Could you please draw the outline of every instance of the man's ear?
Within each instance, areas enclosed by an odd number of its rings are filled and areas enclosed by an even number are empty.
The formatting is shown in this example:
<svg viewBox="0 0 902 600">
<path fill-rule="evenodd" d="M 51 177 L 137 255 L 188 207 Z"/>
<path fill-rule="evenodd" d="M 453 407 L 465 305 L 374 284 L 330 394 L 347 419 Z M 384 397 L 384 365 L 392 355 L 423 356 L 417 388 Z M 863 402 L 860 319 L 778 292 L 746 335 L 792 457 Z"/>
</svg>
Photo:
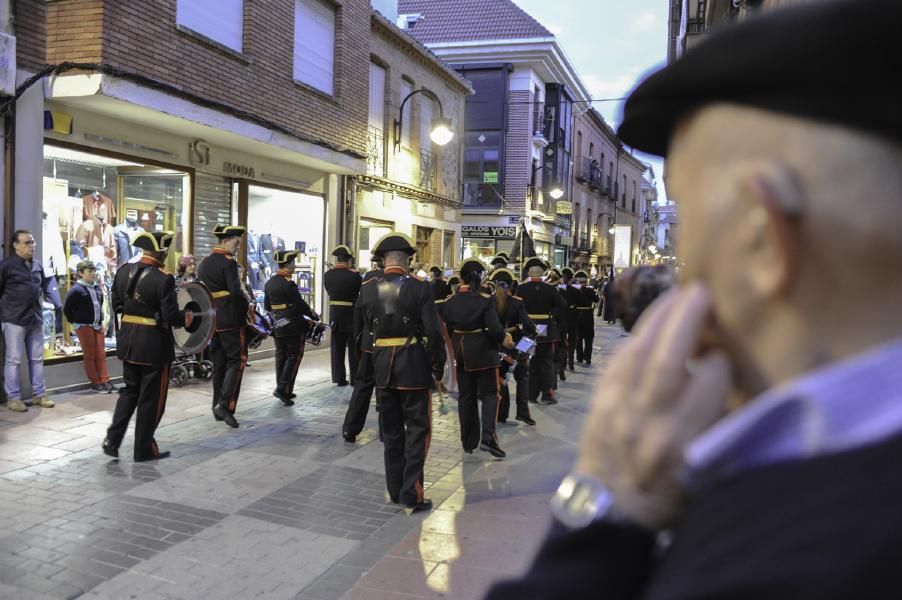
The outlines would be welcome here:
<svg viewBox="0 0 902 600">
<path fill-rule="evenodd" d="M 760 298 L 771 298 L 787 295 L 796 283 L 801 259 L 802 245 L 800 226 L 803 213 L 803 198 L 801 189 L 790 171 L 783 166 L 771 164 L 759 164 L 747 170 L 739 179 L 739 203 L 745 212 L 746 222 L 740 232 L 747 257 L 748 283 Z"/>
</svg>

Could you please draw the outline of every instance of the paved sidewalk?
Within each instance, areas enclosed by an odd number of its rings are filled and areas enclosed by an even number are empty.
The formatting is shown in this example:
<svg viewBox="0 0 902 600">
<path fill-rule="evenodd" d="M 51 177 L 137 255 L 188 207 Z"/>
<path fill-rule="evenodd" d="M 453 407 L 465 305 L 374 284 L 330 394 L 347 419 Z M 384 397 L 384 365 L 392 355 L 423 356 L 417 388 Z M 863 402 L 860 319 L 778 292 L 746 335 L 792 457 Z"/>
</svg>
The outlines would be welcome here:
<svg viewBox="0 0 902 600">
<path fill-rule="evenodd" d="M 242 427 L 234 431 L 211 419 L 209 384 L 199 383 L 172 390 L 157 440 L 173 457 L 157 462 L 133 464 L 130 431 L 116 463 L 101 453 L 99 446 L 111 418 L 116 396 L 75 393 L 56 396 L 57 408 L 16 413 L 0 410 L 0 598 L 20 600 L 57 598 L 174 600 L 267 598 L 309 600 L 403 598 L 480 598 L 491 582 L 523 571 L 547 529 L 547 500 L 571 463 L 587 406 L 591 384 L 599 379 L 605 359 L 622 341 L 620 328 L 598 326 L 594 367 L 577 369 L 559 389 L 560 405 L 532 407 L 538 426 L 499 425 L 500 438 L 509 458 L 498 462 L 485 453 L 465 455 L 460 448 L 455 399 L 434 402 L 433 438 L 426 467 L 427 494 L 438 508 L 427 514 L 408 516 L 385 499 L 381 442 L 375 436 L 375 411 L 355 445 L 343 443 L 339 431 L 351 390 L 330 385 L 327 352 L 309 352 L 300 370 L 297 405 L 286 409 L 270 395 L 274 384 L 271 360 L 256 361 L 246 373 L 237 415 Z"/>
</svg>

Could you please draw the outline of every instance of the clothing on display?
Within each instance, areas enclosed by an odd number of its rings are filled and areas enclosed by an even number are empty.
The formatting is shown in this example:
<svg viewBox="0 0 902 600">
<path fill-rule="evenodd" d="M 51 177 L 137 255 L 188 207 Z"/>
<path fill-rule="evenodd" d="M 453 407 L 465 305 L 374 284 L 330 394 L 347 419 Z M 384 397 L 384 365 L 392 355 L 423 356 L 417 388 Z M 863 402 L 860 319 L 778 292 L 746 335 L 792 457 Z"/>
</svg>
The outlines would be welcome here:
<svg viewBox="0 0 902 600">
<path fill-rule="evenodd" d="M 129 262 L 141 254 L 141 250 L 131 245 L 131 240 L 138 234 L 144 232 L 144 229 L 136 223 L 138 219 L 127 217 L 124 222 L 118 225 L 114 229 L 114 234 L 117 256 L 117 265 L 120 266 Z"/>
</svg>

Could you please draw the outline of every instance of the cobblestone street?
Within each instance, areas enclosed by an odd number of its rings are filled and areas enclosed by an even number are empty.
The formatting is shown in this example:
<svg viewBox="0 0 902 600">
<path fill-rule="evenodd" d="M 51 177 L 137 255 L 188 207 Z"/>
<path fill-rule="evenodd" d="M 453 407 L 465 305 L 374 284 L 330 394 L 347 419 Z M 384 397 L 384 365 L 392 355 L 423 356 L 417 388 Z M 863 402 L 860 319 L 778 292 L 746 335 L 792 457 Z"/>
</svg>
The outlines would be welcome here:
<svg viewBox="0 0 902 600">
<path fill-rule="evenodd" d="M 598 326 L 594 366 L 580 367 L 560 385 L 558 406 L 532 406 L 536 429 L 512 421 L 499 425 L 500 441 L 509 458 L 498 462 L 483 452 L 465 456 L 460 447 L 455 400 L 434 401 L 433 437 L 426 465 L 426 491 L 437 507 L 432 512 L 409 517 L 385 499 L 381 442 L 377 440 L 375 410 L 355 445 L 343 443 L 339 431 L 351 390 L 330 385 L 327 351 L 308 352 L 300 371 L 297 404 L 287 409 L 270 395 L 274 385 L 271 360 L 255 360 L 245 375 L 237 416 L 242 427 L 234 431 L 211 419 L 209 384 L 197 383 L 171 390 L 166 412 L 156 437 L 161 449 L 173 452 L 168 460 L 139 464 L 132 463 L 131 432 L 120 450 L 121 461 L 111 461 L 99 450 L 116 397 L 79 392 L 56 396 L 56 409 L 32 408 L 25 414 L 0 409 L 0 598 L 15 600 L 62 598 L 105 599 L 297 598 L 304 600 L 402 598 L 479 598 L 494 580 L 522 572 L 548 528 L 547 500 L 571 463 L 584 418 L 593 380 L 598 378 L 608 355 L 622 342 L 620 327 Z"/>
</svg>

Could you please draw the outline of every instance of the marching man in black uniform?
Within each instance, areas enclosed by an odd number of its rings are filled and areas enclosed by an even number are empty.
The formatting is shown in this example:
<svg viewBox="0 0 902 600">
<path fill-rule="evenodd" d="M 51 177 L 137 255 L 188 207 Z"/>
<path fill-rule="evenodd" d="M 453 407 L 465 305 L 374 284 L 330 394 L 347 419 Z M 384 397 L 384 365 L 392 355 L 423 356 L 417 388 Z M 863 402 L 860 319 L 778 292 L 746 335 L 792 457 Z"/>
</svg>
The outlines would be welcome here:
<svg viewBox="0 0 902 600">
<path fill-rule="evenodd" d="M 118 270 L 112 288 L 112 307 L 115 314 L 121 314 L 120 328 L 117 334 L 117 356 L 123 363 L 123 377 L 125 385 L 120 390 L 112 421 L 102 445 L 105 454 L 118 459 L 118 451 L 132 416 L 137 409 L 135 429 L 134 460 L 140 462 L 165 458 L 171 453 L 160 451 L 154 439 L 154 434 L 164 412 L 168 393 L 170 363 L 175 359 L 172 327 L 190 326 L 194 314 L 180 311 L 177 304 L 174 277 L 163 270 L 163 262 L 175 236 L 173 232 L 143 232 L 132 241 L 132 245 L 142 249 L 143 255 L 139 262 Z"/>
<path fill-rule="evenodd" d="M 384 259 L 384 275 L 362 288 L 360 302 L 364 322 L 375 337 L 373 358 L 385 449 L 385 465 L 387 488 L 391 501 L 399 503 L 410 513 L 431 509 L 432 501 L 425 498 L 423 485 L 425 459 L 431 435 L 431 389 L 434 378 L 440 380 L 445 360 L 445 353 L 432 293 L 428 285 L 410 276 L 407 268 L 415 249 L 410 239 L 402 234 L 392 233 L 382 238 L 372 252 Z"/>
<path fill-rule="evenodd" d="M 203 259 L 197 270 L 199 280 L 206 285 L 213 297 L 216 308 L 216 331 L 212 339 L 211 350 L 214 365 L 212 411 L 215 419 L 235 428 L 240 426 L 234 416 L 247 357 L 246 330 L 248 324 L 250 304 L 243 288 L 236 259 L 246 229 L 240 226 L 216 225 L 212 231 L 219 241 L 212 254 Z"/>
<path fill-rule="evenodd" d="M 535 340 L 537 336 L 535 325 L 529 317 L 522 299 L 514 294 L 517 282 L 514 272 L 507 269 L 498 269 L 493 271 L 489 278 L 496 286 L 495 297 L 496 308 L 502 325 L 512 337 L 515 345 L 525 336 Z M 529 408 L 529 357 L 512 348 L 504 351 L 505 359 L 513 370 L 513 377 L 516 383 L 516 420 L 534 427 L 535 423 L 531 416 Z M 501 395 L 498 422 L 507 422 L 510 408 L 510 393 L 506 381 L 501 382 Z"/>
<path fill-rule="evenodd" d="M 566 346 L 566 365 L 563 365 L 560 373 L 562 380 L 566 380 L 562 373 L 564 367 L 571 371 L 575 371 L 574 360 L 576 349 L 576 333 L 578 320 L 576 306 L 579 295 L 578 289 L 573 286 L 574 271 L 570 268 L 566 267 L 561 270 L 562 276 L 562 287 L 560 289 L 568 308 L 567 313 L 567 331 L 566 336 L 562 340 L 562 344 Z"/>
<path fill-rule="evenodd" d="M 583 363 L 587 366 L 591 365 L 592 346 L 594 339 L 594 319 L 593 312 L 595 303 L 599 301 L 597 291 L 592 287 L 588 285 L 588 274 L 581 270 L 576 273 L 575 277 L 576 283 L 574 287 L 578 293 L 575 311 L 578 315 L 576 325 L 576 358 L 578 362 Z"/>
<path fill-rule="evenodd" d="M 276 251 L 274 255 L 274 260 L 278 266 L 278 270 L 265 284 L 264 308 L 273 314 L 275 321 L 273 336 L 276 348 L 275 360 L 276 378 L 276 387 L 273 395 L 280 400 L 284 406 L 292 406 L 296 395 L 293 391 L 299 367 L 303 358 L 305 343 L 305 335 L 310 325 L 309 321 L 317 321 L 318 317 L 302 297 L 292 276 L 296 267 L 295 261 L 300 251 Z"/>
<path fill-rule="evenodd" d="M 451 295 L 451 289 L 447 282 L 443 278 L 443 273 L 441 268 L 434 264 L 430 269 L 432 280 L 431 285 L 434 299 L 437 301 L 443 300 Z"/>
<path fill-rule="evenodd" d="M 530 362 L 529 378 L 530 390 L 529 398 L 531 402 L 539 401 L 544 404 L 557 404 L 554 391 L 555 380 L 554 365 L 554 356 L 559 337 L 557 321 L 566 317 L 567 306 L 563 298 L 555 287 L 543 280 L 546 268 L 544 261 L 538 257 L 533 257 L 526 260 L 524 267 L 527 271 L 528 279 L 518 286 L 518 294 L 523 300 L 529 317 L 540 330 L 544 325 L 545 333 L 539 332 L 535 354 Z"/>
<path fill-rule="evenodd" d="M 357 368 L 357 352 L 353 345 L 354 309 L 361 287 L 362 281 L 360 275 L 351 267 L 352 253 L 348 246 L 340 245 L 333 250 L 332 255 L 337 258 L 335 267 L 326 272 L 323 277 L 324 287 L 329 296 L 329 314 L 331 330 L 331 340 L 330 345 L 332 382 L 340 386 L 348 385 L 348 373 L 345 369 L 345 358 L 347 354 L 350 378 L 354 379 Z"/>
<path fill-rule="evenodd" d="M 440 305 L 440 314 L 450 331 L 457 365 L 457 377 L 459 393 L 458 404 L 461 438 L 464 451 L 470 453 L 478 447 L 498 458 L 504 458 L 506 454 L 499 445 L 496 433 L 496 423 L 498 418 L 500 349 L 514 347 L 512 336 L 504 331 L 493 300 L 479 292 L 485 267 L 481 261 L 472 258 L 464 261 L 460 268 L 461 283 L 456 293 Z M 480 401 L 482 405 L 481 427 L 479 405 Z"/>
</svg>

